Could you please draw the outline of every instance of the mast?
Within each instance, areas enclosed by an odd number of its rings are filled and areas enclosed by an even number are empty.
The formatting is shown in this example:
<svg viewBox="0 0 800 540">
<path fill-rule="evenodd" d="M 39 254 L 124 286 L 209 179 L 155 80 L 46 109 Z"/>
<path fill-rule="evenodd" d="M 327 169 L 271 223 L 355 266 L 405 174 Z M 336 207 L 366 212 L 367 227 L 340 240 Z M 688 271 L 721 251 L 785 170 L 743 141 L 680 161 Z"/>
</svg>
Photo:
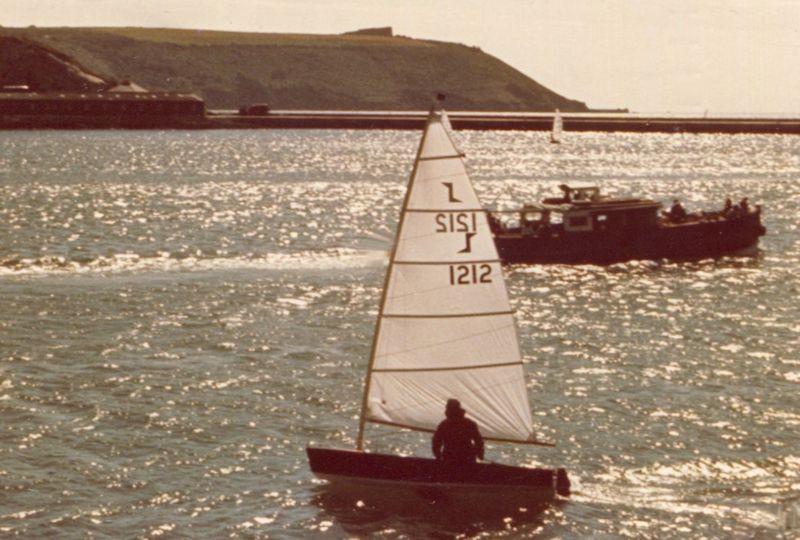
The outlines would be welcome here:
<svg viewBox="0 0 800 540">
<path fill-rule="evenodd" d="M 424 146 L 428 130 L 427 127 L 433 118 L 436 110 L 436 103 L 434 103 L 429 112 L 422 138 L 416 153 L 414 164 L 408 180 L 407 187 L 400 213 L 400 217 L 391 251 L 388 268 L 384 278 L 378 315 L 372 341 L 370 359 L 365 380 L 365 384 L 360 413 L 356 447 L 358 451 L 363 451 L 363 439 L 366 421 L 366 414 L 370 387 L 372 380 L 372 372 L 375 361 L 377 346 L 377 341 L 380 334 L 381 327 L 387 295 L 388 287 L 396 256 L 399 235 L 402 228 L 411 191 L 411 184 L 416 174 L 421 153 Z M 444 99 L 439 95 L 438 100 Z"/>
</svg>

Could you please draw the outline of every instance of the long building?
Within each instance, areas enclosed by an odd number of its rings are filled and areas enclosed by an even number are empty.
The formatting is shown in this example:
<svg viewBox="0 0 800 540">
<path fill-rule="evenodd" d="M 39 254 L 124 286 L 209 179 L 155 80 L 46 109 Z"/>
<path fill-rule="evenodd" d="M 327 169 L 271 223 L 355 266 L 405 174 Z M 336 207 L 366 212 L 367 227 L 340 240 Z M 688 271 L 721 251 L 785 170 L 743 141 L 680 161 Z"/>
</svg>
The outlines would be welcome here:
<svg viewBox="0 0 800 540">
<path fill-rule="evenodd" d="M 163 127 L 204 127 L 206 109 L 203 99 L 194 94 L 182 93 L 135 91 L 114 91 L 94 93 L 76 93 L 7 91 L 0 93 L 0 128 L 30 128 L 51 127 L 55 128 L 110 127 L 150 128 Z"/>
</svg>

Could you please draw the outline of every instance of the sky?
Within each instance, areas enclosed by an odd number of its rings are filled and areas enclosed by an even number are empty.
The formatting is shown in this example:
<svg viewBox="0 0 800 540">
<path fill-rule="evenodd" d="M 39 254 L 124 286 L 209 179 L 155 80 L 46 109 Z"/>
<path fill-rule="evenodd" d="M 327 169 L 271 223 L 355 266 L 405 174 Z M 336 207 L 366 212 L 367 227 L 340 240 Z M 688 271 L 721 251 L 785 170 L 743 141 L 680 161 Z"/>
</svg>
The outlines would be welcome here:
<svg viewBox="0 0 800 540">
<path fill-rule="evenodd" d="M 334 34 L 366 27 L 393 26 L 395 33 L 412 37 L 457 42 L 477 47 L 509 64 L 554 91 L 595 108 L 626 107 L 636 112 L 749 113 L 800 113 L 800 0 L 334 0 L 0 0 L 0 26 L 131 26 L 166 27 L 265 32 L 318 33 Z"/>
</svg>

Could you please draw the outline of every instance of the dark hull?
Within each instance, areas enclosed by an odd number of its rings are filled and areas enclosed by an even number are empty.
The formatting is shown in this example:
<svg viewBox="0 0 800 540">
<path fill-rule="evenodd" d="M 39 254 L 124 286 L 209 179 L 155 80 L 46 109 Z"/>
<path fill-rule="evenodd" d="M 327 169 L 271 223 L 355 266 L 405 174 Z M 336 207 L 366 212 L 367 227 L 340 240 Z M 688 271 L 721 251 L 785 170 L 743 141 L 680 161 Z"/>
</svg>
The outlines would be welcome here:
<svg viewBox="0 0 800 540">
<path fill-rule="evenodd" d="M 662 223 L 652 228 L 635 231 L 630 230 L 578 232 L 535 235 L 525 235 L 520 232 L 495 232 L 495 241 L 501 260 L 507 264 L 611 264 L 632 260 L 696 260 L 737 254 L 757 246 L 759 237 L 767 232 L 760 222 L 760 212 L 756 211 L 735 219 L 713 219 L 690 221 L 678 224 Z"/>
<path fill-rule="evenodd" d="M 449 467 L 432 459 L 309 447 L 307 452 L 311 469 L 317 476 L 331 482 L 336 488 L 359 492 L 389 491 L 395 495 L 415 495 L 424 499 L 444 499 L 460 505 L 488 505 L 523 506 L 541 503 L 558 495 L 568 496 L 570 484 L 565 469 L 539 469 L 484 463 L 478 463 L 463 467 Z"/>
</svg>

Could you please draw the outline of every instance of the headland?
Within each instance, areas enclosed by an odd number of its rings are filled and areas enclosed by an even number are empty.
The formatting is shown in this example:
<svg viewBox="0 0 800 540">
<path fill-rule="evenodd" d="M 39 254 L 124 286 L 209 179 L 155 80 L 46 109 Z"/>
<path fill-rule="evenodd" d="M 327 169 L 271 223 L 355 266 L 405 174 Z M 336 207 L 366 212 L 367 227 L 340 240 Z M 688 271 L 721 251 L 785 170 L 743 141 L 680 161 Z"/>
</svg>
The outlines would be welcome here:
<svg viewBox="0 0 800 540">
<path fill-rule="evenodd" d="M 445 93 L 454 128 L 480 130 L 550 130 L 554 109 L 563 112 L 565 131 L 615 131 L 689 133 L 775 133 L 800 134 L 800 117 L 778 118 L 684 115 L 636 115 L 624 110 L 592 111 L 582 102 L 558 94 L 476 47 L 393 35 L 392 28 L 367 29 L 340 35 L 274 34 L 143 28 L 0 28 L 0 129 L 98 129 L 102 128 L 179 129 L 305 128 L 318 129 L 421 129 L 433 92 Z"/>
</svg>

